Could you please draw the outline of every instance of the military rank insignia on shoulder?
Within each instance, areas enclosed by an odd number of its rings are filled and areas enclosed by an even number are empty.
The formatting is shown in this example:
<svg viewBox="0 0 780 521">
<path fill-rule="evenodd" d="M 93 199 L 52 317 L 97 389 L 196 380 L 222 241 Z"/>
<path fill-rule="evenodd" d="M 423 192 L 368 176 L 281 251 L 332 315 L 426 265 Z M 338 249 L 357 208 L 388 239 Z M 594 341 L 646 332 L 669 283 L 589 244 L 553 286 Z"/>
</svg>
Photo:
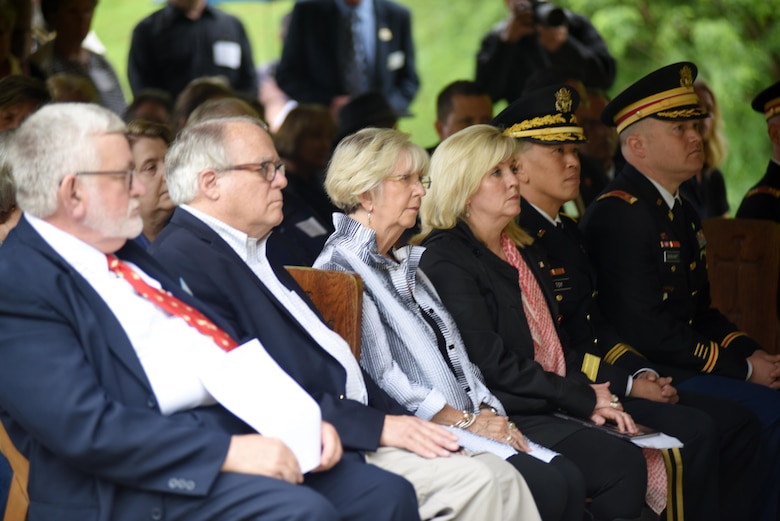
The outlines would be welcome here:
<svg viewBox="0 0 780 521">
<path fill-rule="evenodd" d="M 617 190 L 602 194 L 596 199 L 599 201 L 611 197 L 616 197 L 623 200 L 629 204 L 632 205 L 638 201 L 638 198 L 624 191 Z"/>
<path fill-rule="evenodd" d="M 568 221 L 570 221 L 575 224 L 577 224 L 578 220 L 577 218 L 568 214 L 564 212 L 560 212 L 559 214 L 563 220 L 563 218 L 570 220 Z"/>
<path fill-rule="evenodd" d="M 762 195 L 760 194 L 768 195 L 780 199 L 780 189 L 775 188 L 768 186 L 759 186 L 752 189 L 746 194 L 746 198 L 756 195 Z"/>
</svg>

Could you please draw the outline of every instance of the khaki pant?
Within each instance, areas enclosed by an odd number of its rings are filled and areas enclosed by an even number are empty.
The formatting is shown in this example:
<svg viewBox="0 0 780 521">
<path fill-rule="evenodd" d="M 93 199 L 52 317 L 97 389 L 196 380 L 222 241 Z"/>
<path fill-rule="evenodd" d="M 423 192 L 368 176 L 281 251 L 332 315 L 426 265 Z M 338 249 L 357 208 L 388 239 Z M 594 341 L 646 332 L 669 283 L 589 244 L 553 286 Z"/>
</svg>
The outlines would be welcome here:
<svg viewBox="0 0 780 521">
<path fill-rule="evenodd" d="M 464 455 L 454 455 L 444 458 L 427 459 L 405 450 L 382 446 L 378 451 L 365 454 L 367 462 L 400 475 L 412 483 L 418 498 L 421 520 L 452 521 L 540 521 L 540 517 L 528 486 L 519 472 L 511 465 L 493 454 L 483 453 Z"/>
</svg>

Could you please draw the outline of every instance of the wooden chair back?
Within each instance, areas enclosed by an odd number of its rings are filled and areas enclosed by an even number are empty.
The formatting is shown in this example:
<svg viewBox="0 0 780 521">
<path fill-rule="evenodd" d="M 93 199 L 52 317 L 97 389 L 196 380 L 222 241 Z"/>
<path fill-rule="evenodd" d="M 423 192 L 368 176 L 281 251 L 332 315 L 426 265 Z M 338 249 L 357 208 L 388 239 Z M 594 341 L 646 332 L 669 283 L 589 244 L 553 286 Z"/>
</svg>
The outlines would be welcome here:
<svg viewBox="0 0 780 521">
<path fill-rule="evenodd" d="M 5 456 L 9 463 L 13 473 L 4 514 L 3 521 L 25 521 L 29 504 L 29 498 L 27 492 L 27 487 L 29 472 L 29 462 L 16 448 L 7 433 L 2 423 L 0 423 L 0 451 Z"/>
<path fill-rule="evenodd" d="M 780 224 L 765 220 L 712 218 L 704 220 L 703 224 L 707 245 L 708 274 L 713 305 L 744 331 L 754 338 L 770 353 L 780 353 L 780 299 L 778 291 L 780 287 Z"/>
<path fill-rule="evenodd" d="M 360 360 L 363 287 L 362 280 L 356 273 L 322 270 L 313 268 L 294 266 L 286 266 L 288 271 L 309 296 L 329 327 L 341 335 L 347 342 L 356 358 Z"/>
</svg>

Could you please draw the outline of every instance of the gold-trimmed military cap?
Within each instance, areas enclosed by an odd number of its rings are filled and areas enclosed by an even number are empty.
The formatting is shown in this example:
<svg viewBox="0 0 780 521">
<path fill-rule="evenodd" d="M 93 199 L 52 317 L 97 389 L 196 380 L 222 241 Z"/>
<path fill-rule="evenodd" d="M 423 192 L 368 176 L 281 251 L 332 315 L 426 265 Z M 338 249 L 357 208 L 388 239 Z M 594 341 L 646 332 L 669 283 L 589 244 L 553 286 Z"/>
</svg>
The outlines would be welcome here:
<svg viewBox="0 0 780 521">
<path fill-rule="evenodd" d="M 503 129 L 503 134 L 519 139 L 525 139 L 541 144 L 549 144 L 577 143 L 587 141 L 583 129 L 578 123 L 574 113 L 579 103 L 579 95 L 573 87 L 563 84 L 559 84 L 530 92 L 525 94 L 511 104 L 491 121 L 491 125 Z"/>
<path fill-rule="evenodd" d="M 690 62 L 679 62 L 659 69 L 647 75 L 625 89 L 608 104 L 602 112 L 601 119 L 605 125 L 617 127 L 618 134 L 632 124 L 648 117 L 667 121 L 702 119 L 710 115 L 699 106 L 699 101 L 692 85 L 697 75 L 697 66 Z"/>
<path fill-rule="evenodd" d="M 754 110 L 765 115 L 765 119 L 767 120 L 780 113 L 780 81 L 765 89 L 754 98 L 751 105 Z"/>
</svg>

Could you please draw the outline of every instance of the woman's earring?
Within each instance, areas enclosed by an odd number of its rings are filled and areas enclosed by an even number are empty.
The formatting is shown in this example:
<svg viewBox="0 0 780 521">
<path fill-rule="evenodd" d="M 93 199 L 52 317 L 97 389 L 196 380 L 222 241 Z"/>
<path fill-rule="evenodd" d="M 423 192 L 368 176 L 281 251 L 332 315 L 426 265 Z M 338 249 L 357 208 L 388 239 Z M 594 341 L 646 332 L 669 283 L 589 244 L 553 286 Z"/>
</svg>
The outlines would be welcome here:
<svg viewBox="0 0 780 521">
<path fill-rule="evenodd" d="M 368 225 L 370 228 L 371 222 L 371 212 L 370 210 L 367 214 Z"/>
<path fill-rule="evenodd" d="M 468 204 L 464 212 L 465 219 L 470 217 L 470 210 Z"/>
</svg>

